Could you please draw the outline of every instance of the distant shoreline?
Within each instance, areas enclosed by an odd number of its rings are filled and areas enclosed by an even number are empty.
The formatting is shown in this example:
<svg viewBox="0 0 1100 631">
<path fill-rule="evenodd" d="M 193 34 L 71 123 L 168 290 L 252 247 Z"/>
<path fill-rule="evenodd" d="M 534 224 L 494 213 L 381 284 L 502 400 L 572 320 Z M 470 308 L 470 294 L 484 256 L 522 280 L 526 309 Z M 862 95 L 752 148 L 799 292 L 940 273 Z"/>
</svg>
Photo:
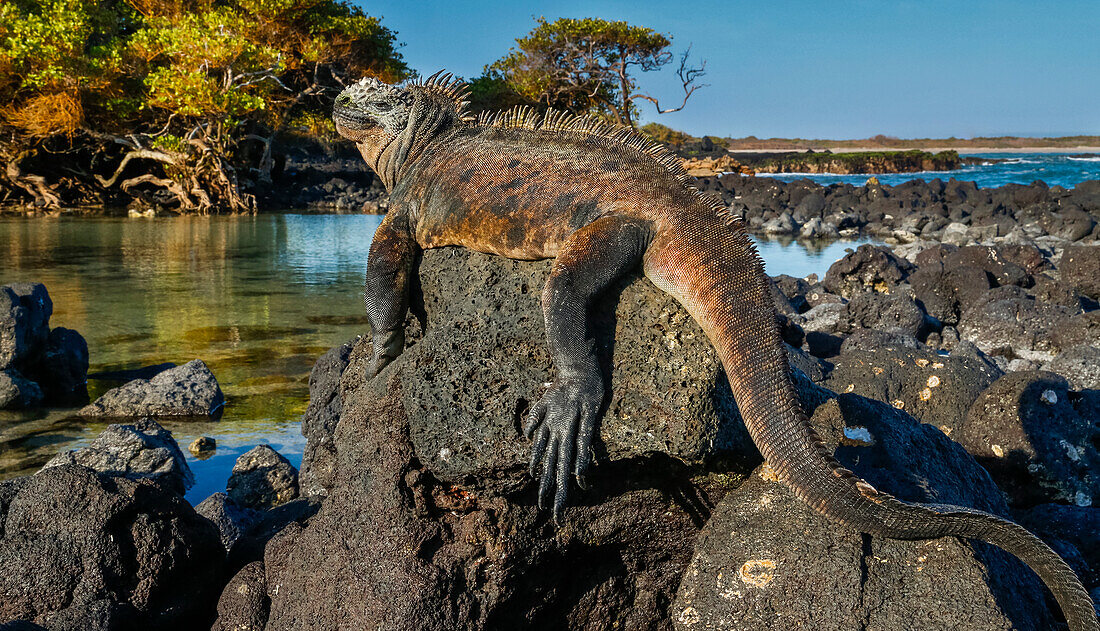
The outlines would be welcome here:
<svg viewBox="0 0 1100 631">
<path fill-rule="evenodd" d="M 812 148 L 816 152 L 830 151 L 836 153 L 881 152 L 918 150 L 933 153 L 943 151 L 956 151 L 961 155 L 981 153 L 1100 153 L 1100 146 L 1050 147 L 962 147 L 954 146 L 932 147 L 850 147 L 832 146 L 828 147 Z M 729 153 L 734 154 L 785 153 L 805 153 L 809 148 L 783 148 L 781 149 L 728 149 Z"/>
</svg>

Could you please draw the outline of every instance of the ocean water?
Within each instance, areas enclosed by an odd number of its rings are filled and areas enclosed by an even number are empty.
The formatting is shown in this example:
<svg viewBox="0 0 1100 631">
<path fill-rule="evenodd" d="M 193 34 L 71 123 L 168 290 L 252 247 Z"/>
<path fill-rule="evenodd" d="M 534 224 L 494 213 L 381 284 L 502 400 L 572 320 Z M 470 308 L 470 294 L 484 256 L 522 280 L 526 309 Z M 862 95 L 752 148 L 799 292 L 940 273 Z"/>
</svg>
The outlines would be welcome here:
<svg viewBox="0 0 1100 631">
<path fill-rule="evenodd" d="M 939 178 L 945 181 L 951 178 L 964 181 L 973 181 L 981 188 L 997 187 L 1008 183 L 1029 184 L 1039 179 L 1051 186 L 1058 185 L 1069 189 L 1084 181 L 1100 179 L 1100 156 L 1078 157 L 1071 153 L 980 153 L 976 154 L 959 154 L 965 157 L 1005 160 L 998 163 L 989 162 L 968 166 L 952 171 L 929 171 L 914 173 L 841 175 L 833 174 L 769 174 L 760 176 L 788 181 L 805 178 L 823 185 L 838 183 L 862 185 L 873 175 L 883 184 L 892 186 L 914 179 L 930 180 Z"/>
<path fill-rule="evenodd" d="M 320 354 L 368 330 L 362 299 L 363 280 L 371 239 L 382 217 L 367 215 L 270 214 L 251 217 L 176 217 L 154 218 L 102 217 L 0 217 L 0 285 L 18 281 L 43 282 L 55 303 L 51 325 L 76 329 L 89 341 L 91 372 L 129 369 L 171 361 L 180 364 L 195 358 L 204 360 L 218 379 L 227 401 L 222 418 L 212 421 L 161 420 L 180 444 L 197 479 L 186 499 L 196 503 L 224 488 L 236 457 L 259 443 L 269 444 L 299 467 L 305 443 L 299 420 L 308 403 L 308 374 Z M 17 412 L 0 410 L 0 479 L 32 473 L 58 451 L 88 445 L 107 424 L 74 417 L 73 408 Z M 856 241 L 806 245 L 788 240 L 758 242 L 769 274 L 820 275 Z M 215 437 L 218 449 L 212 457 L 197 459 L 185 450 L 190 441 L 202 435 Z M 93 398 L 117 384 L 90 379 L 89 388 Z"/>
</svg>

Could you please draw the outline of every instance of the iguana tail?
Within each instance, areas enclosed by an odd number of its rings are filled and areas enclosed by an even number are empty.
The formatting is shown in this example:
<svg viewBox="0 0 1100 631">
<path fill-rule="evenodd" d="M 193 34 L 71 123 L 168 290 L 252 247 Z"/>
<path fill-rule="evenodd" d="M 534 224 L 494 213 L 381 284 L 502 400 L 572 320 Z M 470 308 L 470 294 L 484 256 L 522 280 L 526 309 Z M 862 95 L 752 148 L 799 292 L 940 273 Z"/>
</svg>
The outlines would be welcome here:
<svg viewBox="0 0 1100 631">
<path fill-rule="evenodd" d="M 922 539 L 953 535 L 981 540 L 1002 548 L 1020 558 L 1036 572 L 1058 600 L 1072 631 L 1096 631 L 1100 629 L 1090 596 L 1068 565 L 1039 539 L 1020 526 L 990 514 L 962 507 L 906 503 L 879 491 L 839 464 L 812 428 L 795 390 L 761 261 L 743 230 L 711 215 L 686 213 L 669 218 L 668 224 L 654 236 L 644 258 L 646 276 L 682 303 L 704 330 L 721 357 L 742 417 L 757 447 L 778 476 L 794 493 L 818 512 L 865 533 L 892 538 Z"/>
</svg>

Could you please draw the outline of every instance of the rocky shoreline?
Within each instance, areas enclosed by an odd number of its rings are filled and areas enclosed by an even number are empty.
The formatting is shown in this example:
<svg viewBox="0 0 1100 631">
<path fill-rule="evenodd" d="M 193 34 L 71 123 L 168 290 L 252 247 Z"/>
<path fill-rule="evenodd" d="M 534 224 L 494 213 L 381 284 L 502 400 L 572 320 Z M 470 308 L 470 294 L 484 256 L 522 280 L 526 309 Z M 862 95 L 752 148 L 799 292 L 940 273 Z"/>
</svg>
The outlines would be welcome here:
<svg viewBox="0 0 1100 631">
<path fill-rule="evenodd" d="M 423 255 L 417 312 L 407 321 L 407 351 L 374 380 L 362 379 L 371 351 L 369 339 L 352 340 L 320 357 L 310 378 L 310 405 L 301 422 L 307 445 L 300 472 L 263 445 L 239 458 L 228 487 L 192 509 L 179 495 L 191 484 L 184 457 L 169 433 L 141 415 L 166 413 L 163 400 L 190 414 L 216 414 L 220 392 L 198 363 L 159 367 L 95 402 L 128 405 L 136 419 L 110 428 L 89 448 L 61 455 L 36 474 L 0 483 L 0 629 L 258 629 L 355 627 L 389 629 L 706 629 L 736 621 L 743 629 L 795 628 L 1058 629 L 1060 615 L 1037 579 L 1016 559 L 989 546 L 953 538 L 909 542 L 874 538 L 838 527 L 816 515 L 776 482 L 744 431 L 720 361 L 698 327 L 676 302 L 639 276 L 623 279 L 594 305 L 593 335 L 610 387 L 601 428 L 599 465 L 559 529 L 536 508 L 519 421 L 552 377 L 538 298 L 550 263 L 512 261 L 462 250 L 430 250 Z M 802 403 L 841 462 L 880 489 L 907 500 L 963 504 L 1012 518 L 1036 532 L 1067 560 L 1100 603 L 1100 308 L 1099 182 L 1066 189 L 1037 185 L 984 190 L 956 181 L 849 187 L 726 176 L 703 179 L 704 188 L 722 196 L 755 232 L 794 237 L 812 226 L 890 241 L 892 246 L 862 245 L 834 263 L 823 278 L 776 276 L 773 293 Z M 32 338 L 49 337 L 48 325 L 17 298 L 23 322 L 40 324 Z"/>
<path fill-rule="evenodd" d="M 730 174 L 700 179 L 700 188 L 721 197 L 733 214 L 744 221 L 751 233 L 812 239 L 868 236 L 894 243 L 929 241 L 961 245 L 982 243 L 1041 244 L 1054 248 L 1069 242 L 1095 242 L 1100 236 L 1100 181 L 1085 181 L 1070 189 L 1037 181 L 1028 185 L 1009 184 L 994 188 L 979 188 L 972 182 L 952 179 L 912 180 L 896 186 L 883 185 L 871 177 L 866 185 L 834 184 L 823 186 L 806 179 L 790 181 Z"/>
<path fill-rule="evenodd" d="M 927 171 L 946 171 L 958 169 L 972 159 L 961 158 L 956 151 L 942 151 L 935 154 L 921 150 L 848 152 L 812 151 L 795 153 L 739 153 L 734 156 L 748 168 L 758 173 L 825 173 L 838 174 L 901 173 Z"/>
</svg>

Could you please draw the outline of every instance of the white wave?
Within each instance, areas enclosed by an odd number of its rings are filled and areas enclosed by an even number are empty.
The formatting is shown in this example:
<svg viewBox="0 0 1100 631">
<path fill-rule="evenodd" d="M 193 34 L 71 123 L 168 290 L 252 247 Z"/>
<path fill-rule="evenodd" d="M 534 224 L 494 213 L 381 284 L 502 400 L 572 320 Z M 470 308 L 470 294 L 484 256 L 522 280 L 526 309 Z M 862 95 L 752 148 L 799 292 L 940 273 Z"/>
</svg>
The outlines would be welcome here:
<svg viewBox="0 0 1100 631">
<path fill-rule="evenodd" d="M 761 172 L 756 175 L 762 177 L 849 177 L 855 178 L 870 177 L 908 176 L 910 175 L 933 174 L 952 174 L 966 170 L 964 169 L 941 171 L 894 172 L 886 173 L 846 173 L 846 174 L 827 172 L 820 173 L 798 172 L 766 173 Z"/>
<path fill-rule="evenodd" d="M 1086 162 L 1100 162 L 1100 157 L 1073 157 L 1067 156 L 1067 160 Z"/>
</svg>

